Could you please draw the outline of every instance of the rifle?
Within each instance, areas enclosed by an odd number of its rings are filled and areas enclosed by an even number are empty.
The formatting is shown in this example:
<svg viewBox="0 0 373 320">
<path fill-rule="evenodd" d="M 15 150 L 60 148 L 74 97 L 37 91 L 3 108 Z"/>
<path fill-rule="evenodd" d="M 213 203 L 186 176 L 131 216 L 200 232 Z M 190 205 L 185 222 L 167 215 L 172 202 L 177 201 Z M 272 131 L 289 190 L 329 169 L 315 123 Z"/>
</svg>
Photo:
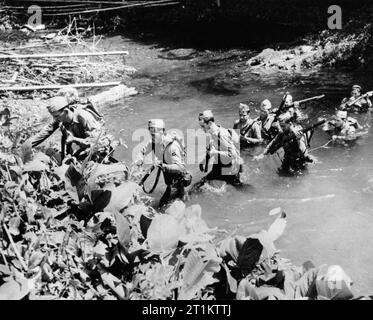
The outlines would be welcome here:
<svg viewBox="0 0 373 320">
<path fill-rule="evenodd" d="M 305 103 L 310 101 L 319 100 L 325 97 L 324 93 L 323 95 L 315 96 L 310 98 L 302 99 L 304 100 L 295 101 L 290 105 L 286 107 L 287 109 L 292 107 L 296 104 L 300 104 Z M 276 112 L 275 113 L 275 120 L 274 120 L 275 122 L 284 110 L 285 108 L 284 106 L 286 98 L 288 94 L 286 94 L 283 99 L 280 106 Z"/>
<path fill-rule="evenodd" d="M 373 95 L 373 91 L 370 91 L 368 92 L 363 95 L 362 95 L 354 100 L 349 102 L 346 102 L 345 105 L 347 105 L 349 107 L 353 106 L 355 104 L 362 99 L 367 97 Z"/>
<path fill-rule="evenodd" d="M 271 151 L 268 151 L 268 153 L 273 154 L 283 146 L 283 144 L 291 141 L 297 138 L 297 134 L 293 133 L 290 134 L 290 135 L 285 138 L 282 142 L 282 144 L 278 145 L 274 148 L 270 148 Z M 327 120 L 325 119 L 323 119 L 314 124 L 306 127 L 303 129 L 299 131 L 304 134 L 314 129 L 319 126 L 324 124 Z"/>
<path fill-rule="evenodd" d="M 274 121 L 276 121 L 283 111 L 285 105 L 286 99 L 289 94 L 287 93 L 286 93 L 283 98 L 279 107 L 277 110 L 274 114 L 275 114 Z"/>
<path fill-rule="evenodd" d="M 291 107 L 295 105 L 296 104 L 300 104 L 311 101 L 318 100 L 319 100 L 325 97 L 324 93 L 323 95 L 316 96 L 293 102 L 289 107 Z"/>
</svg>

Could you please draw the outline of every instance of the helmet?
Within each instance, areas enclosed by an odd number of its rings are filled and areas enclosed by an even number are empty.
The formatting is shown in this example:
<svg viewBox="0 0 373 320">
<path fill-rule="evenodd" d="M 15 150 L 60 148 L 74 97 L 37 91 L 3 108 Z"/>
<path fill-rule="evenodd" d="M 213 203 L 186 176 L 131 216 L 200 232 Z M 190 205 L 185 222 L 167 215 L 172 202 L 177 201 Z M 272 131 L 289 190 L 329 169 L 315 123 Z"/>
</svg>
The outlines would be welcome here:
<svg viewBox="0 0 373 320">
<path fill-rule="evenodd" d="M 263 100 L 261 103 L 261 107 L 260 105 L 261 110 L 266 111 L 270 110 L 272 107 L 271 102 L 267 99 Z"/>
<path fill-rule="evenodd" d="M 52 113 L 59 111 L 63 109 L 69 105 L 69 103 L 66 97 L 60 96 L 55 96 L 57 97 L 50 98 L 48 102 L 48 107 L 47 107 L 49 112 Z"/>
<path fill-rule="evenodd" d="M 165 128 L 165 124 L 163 120 L 164 119 L 152 119 L 148 121 L 148 128 L 156 128 L 163 129 Z"/>
<path fill-rule="evenodd" d="M 199 114 L 199 120 L 206 121 L 204 122 L 212 121 L 214 120 L 214 116 L 211 110 L 207 110 L 203 111 L 203 112 Z"/>
<path fill-rule="evenodd" d="M 242 111 L 244 112 L 248 112 L 248 113 L 250 112 L 250 108 L 249 105 L 242 103 L 240 103 L 239 106 L 239 111 L 242 112 Z"/>
<path fill-rule="evenodd" d="M 352 90 L 357 89 L 361 91 L 362 89 L 363 88 L 359 85 L 353 85 L 352 88 Z"/>
</svg>

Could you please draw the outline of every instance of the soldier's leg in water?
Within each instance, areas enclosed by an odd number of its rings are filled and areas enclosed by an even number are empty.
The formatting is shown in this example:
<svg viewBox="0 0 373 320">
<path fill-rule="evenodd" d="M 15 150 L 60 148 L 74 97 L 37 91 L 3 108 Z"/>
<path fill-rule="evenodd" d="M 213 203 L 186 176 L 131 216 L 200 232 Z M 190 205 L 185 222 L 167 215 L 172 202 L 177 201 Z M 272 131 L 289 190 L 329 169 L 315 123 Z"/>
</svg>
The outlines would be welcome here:
<svg viewBox="0 0 373 320">
<path fill-rule="evenodd" d="M 282 163 L 281 168 L 280 166 L 279 171 L 284 172 L 288 172 L 290 171 L 291 161 L 288 157 L 284 157 Z"/>
<path fill-rule="evenodd" d="M 167 185 L 166 191 L 164 193 L 161 198 L 159 202 L 159 208 L 163 207 L 164 205 L 168 203 L 171 198 L 171 196 L 172 190 L 171 185 Z"/>
<path fill-rule="evenodd" d="M 211 180 L 219 179 L 218 174 L 220 175 L 220 171 L 216 164 L 214 164 L 211 171 L 204 177 L 193 185 L 188 192 L 190 194 L 194 192 L 200 188 L 207 182 Z"/>
</svg>

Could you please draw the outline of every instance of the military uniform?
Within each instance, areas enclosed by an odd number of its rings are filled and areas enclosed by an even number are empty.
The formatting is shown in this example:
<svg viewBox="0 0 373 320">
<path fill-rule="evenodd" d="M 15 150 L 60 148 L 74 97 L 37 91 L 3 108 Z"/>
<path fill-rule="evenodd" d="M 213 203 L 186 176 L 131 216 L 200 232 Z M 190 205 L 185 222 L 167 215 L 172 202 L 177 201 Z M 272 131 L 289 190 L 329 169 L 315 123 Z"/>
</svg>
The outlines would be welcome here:
<svg viewBox="0 0 373 320">
<path fill-rule="evenodd" d="M 234 133 L 218 125 L 218 129 L 215 134 L 211 134 L 208 144 L 210 150 L 212 146 L 218 151 L 218 155 L 215 156 L 214 162 L 212 168 L 210 172 L 204 179 L 208 181 L 211 180 L 222 180 L 235 185 L 240 184 L 240 171 L 242 171 L 242 161 L 240 157 L 239 152 L 235 144 L 233 135 Z"/>
<path fill-rule="evenodd" d="M 185 154 L 184 148 L 181 141 L 177 137 L 176 135 L 170 134 L 164 134 L 160 143 L 156 143 L 151 140 L 141 150 L 140 157 L 143 158 L 148 154 L 153 152 L 153 156 L 160 161 L 165 183 L 168 187 L 160 200 L 160 206 L 165 205 L 171 196 L 171 192 L 173 187 L 177 189 L 178 195 L 181 199 L 184 195 L 184 190 L 191 182 L 192 177 L 186 168 L 184 160 Z"/>
<path fill-rule="evenodd" d="M 348 98 L 347 97 L 342 100 L 340 109 L 343 110 L 353 112 L 364 112 L 372 108 L 372 103 L 370 99 L 368 98 L 363 98 L 356 102 L 350 106 L 347 104 L 350 102 L 352 102 L 357 99 L 356 97 L 352 97 Z"/>
<path fill-rule="evenodd" d="M 327 132 L 332 136 L 343 136 L 347 138 L 352 136 L 355 134 L 356 130 L 355 126 L 350 122 L 349 121 L 345 121 L 343 125 L 340 127 L 336 127 L 333 120 L 327 122 L 323 128 L 323 130 Z"/>
<path fill-rule="evenodd" d="M 254 120 L 249 118 L 243 123 L 239 120 L 235 121 L 233 128 L 233 129 L 237 129 L 240 130 L 240 138 L 241 146 L 251 146 L 259 144 L 263 141 L 262 137 L 261 128 L 261 123 L 256 119 Z M 246 139 L 250 138 L 254 140 L 249 141 Z"/>
<path fill-rule="evenodd" d="M 287 139 L 293 135 L 300 135 L 301 126 L 294 127 L 293 125 L 289 133 L 280 132 L 274 139 L 267 147 L 264 154 L 271 154 L 275 153 L 278 149 L 282 147 L 284 151 L 284 157 L 282 162 L 281 171 L 287 172 L 292 171 L 297 171 L 305 168 L 306 162 L 313 162 L 313 160 L 308 154 L 308 138 L 306 134 L 302 134 L 301 138 Z"/>
<path fill-rule="evenodd" d="M 344 111 L 357 112 L 364 112 L 371 108 L 372 108 L 372 103 L 369 98 L 369 95 L 365 95 L 367 96 L 355 102 L 354 101 L 360 97 L 361 97 L 361 93 L 362 87 L 359 85 L 353 85 L 352 88 L 351 98 L 344 98 L 341 103 L 340 109 Z M 353 104 L 349 105 L 349 103 L 351 103 L 354 102 Z"/>
<path fill-rule="evenodd" d="M 67 144 L 66 142 L 67 134 L 65 130 L 71 133 L 75 138 L 79 138 L 84 139 L 91 137 L 93 138 L 97 136 L 101 128 L 101 124 L 95 117 L 92 113 L 86 110 L 78 108 L 73 108 L 73 118 L 71 123 L 60 123 L 59 121 L 55 121 L 51 122 L 38 133 L 38 134 L 31 138 L 31 143 L 32 147 L 36 147 L 43 142 L 49 137 L 58 129 L 60 128 L 62 132 L 61 146 L 62 154 L 66 153 L 71 155 L 74 151 L 74 143 Z M 81 152 L 87 147 L 79 147 Z"/>
<path fill-rule="evenodd" d="M 266 118 L 262 119 L 258 117 L 258 121 L 260 121 L 261 134 L 262 138 L 268 141 L 270 141 L 278 134 L 279 130 L 279 126 L 278 122 L 275 121 L 275 115 L 273 114 L 268 114 Z"/>
</svg>

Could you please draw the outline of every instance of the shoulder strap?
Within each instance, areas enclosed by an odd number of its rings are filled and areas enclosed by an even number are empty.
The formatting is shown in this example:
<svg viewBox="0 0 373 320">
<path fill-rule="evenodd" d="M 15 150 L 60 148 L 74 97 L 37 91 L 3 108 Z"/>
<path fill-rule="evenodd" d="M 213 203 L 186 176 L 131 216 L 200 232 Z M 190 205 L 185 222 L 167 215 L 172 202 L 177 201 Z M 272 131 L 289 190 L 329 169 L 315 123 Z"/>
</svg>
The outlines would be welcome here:
<svg viewBox="0 0 373 320">
<path fill-rule="evenodd" d="M 257 121 L 258 120 L 254 119 L 253 122 L 244 129 L 242 134 L 244 137 L 247 133 L 253 126 Z"/>
</svg>

